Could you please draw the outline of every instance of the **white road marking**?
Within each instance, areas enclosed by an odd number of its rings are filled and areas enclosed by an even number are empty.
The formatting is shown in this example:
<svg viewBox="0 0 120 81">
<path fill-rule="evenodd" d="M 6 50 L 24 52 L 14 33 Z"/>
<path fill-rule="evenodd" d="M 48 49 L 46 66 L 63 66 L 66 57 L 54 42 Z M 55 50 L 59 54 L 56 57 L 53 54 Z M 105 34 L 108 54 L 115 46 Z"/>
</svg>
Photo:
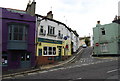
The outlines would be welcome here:
<svg viewBox="0 0 120 81">
<path fill-rule="evenodd" d="M 43 72 L 38 72 L 41 73 L 45 73 L 49 71 L 41 71 Z"/>
<path fill-rule="evenodd" d="M 38 73 L 36 73 L 28 73 L 28 75 L 34 75 Z"/>
<path fill-rule="evenodd" d="M 76 78 L 79 79 L 83 79 L 81 78 Z"/>
<path fill-rule="evenodd" d="M 83 51 L 83 47 L 79 52 L 77 52 L 78 55 L 81 51 L 82 49 Z"/>
<path fill-rule="evenodd" d="M 107 72 L 108 73 L 114 72 L 119 70 L 117 69 L 112 70 Z"/>
<path fill-rule="evenodd" d="M 56 71 L 61 69 L 65 69 L 63 68 L 60 68 L 56 69 L 52 69 L 47 72 Z"/>
</svg>

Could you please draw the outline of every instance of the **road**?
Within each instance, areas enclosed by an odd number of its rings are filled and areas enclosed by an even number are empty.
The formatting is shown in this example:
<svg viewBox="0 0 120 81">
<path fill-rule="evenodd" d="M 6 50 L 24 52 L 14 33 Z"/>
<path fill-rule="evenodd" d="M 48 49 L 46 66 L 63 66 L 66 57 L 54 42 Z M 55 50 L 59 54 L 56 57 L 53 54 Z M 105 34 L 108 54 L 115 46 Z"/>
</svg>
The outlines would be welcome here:
<svg viewBox="0 0 120 81">
<path fill-rule="evenodd" d="M 95 58 L 91 56 L 92 52 L 92 48 L 90 47 L 86 47 L 88 48 L 84 48 L 82 54 L 77 54 L 77 56 L 74 62 L 67 64 L 61 67 L 48 70 L 36 72 L 37 73 L 31 73 L 23 77 L 24 76 L 20 77 L 16 77 L 13 79 L 70 79 L 70 81 L 72 81 L 82 79 L 118 79 L 119 69 L 118 65 L 119 61 L 118 63 L 118 58 L 115 57 L 111 58 Z"/>
</svg>

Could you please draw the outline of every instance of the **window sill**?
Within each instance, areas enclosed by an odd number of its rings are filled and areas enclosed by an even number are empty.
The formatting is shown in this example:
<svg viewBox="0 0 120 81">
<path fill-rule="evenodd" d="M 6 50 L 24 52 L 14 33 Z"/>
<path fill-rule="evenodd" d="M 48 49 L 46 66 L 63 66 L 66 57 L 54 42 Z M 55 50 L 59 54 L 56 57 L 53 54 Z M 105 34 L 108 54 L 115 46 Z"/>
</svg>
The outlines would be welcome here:
<svg viewBox="0 0 120 81">
<path fill-rule="evenodd" d="M 2 65 L 2 67 L 7 67 L 9 65 Z"/>
<path fill-rule="evenodd" d="M 45 36 L 47 34 L 42 33 L 38 35 L 42 35 Z"/>
<path fill-rule="evenodd" d="M 58 35 L 48 34 L 46 35 L 56 37 Z"/>
<path fill-rule="evenodd" d="M 28 42 L 25 40 L 8 40 L 8 42 Z"/>
<path fill-rule="evenodd" d="M 56 55 L 41 55 L 44 56 L 58 56 Z"/>
<path fill-rule="evenodd" d="M 63 37 L 58 37 L 58 39 L 63 39 Z"/>
</svg>

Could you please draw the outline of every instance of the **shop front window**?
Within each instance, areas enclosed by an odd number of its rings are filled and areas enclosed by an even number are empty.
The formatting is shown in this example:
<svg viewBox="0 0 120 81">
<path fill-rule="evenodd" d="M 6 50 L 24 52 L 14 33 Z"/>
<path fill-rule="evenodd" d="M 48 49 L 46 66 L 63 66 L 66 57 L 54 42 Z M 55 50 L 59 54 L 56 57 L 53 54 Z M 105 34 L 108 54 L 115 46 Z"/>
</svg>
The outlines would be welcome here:
<svg viewBox="0 0 120 81">
<path fill-rule="evenodd" d="M 44 52 L 44 55 L 49 55 L 47 56 L 52 55 L 56 55 L 56 47 L 45 47 L 43 48 Z"/>
<path fill-rule="evenodd" d="M 44 47 L 44 55 L 47 55 L 47 47 Z"/>
<path fill-rule="evenodd" d="M 53 55 L 56 55 L 56 47 L 53 47 Z"/>
</svg>

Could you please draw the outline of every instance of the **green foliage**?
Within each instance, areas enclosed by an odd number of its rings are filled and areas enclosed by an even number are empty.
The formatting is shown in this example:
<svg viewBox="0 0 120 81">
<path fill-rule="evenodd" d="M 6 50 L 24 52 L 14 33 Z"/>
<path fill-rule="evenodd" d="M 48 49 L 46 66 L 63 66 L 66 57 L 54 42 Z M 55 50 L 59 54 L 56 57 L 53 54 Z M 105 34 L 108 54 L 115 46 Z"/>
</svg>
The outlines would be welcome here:
<svg viewBox="0 0 120 81">
<path fill-rule="evenodd" d="M 90 46 L 90 39 L 87 37 L 85 37 L 85 44 L 88 46 Z"/>
</svg>

